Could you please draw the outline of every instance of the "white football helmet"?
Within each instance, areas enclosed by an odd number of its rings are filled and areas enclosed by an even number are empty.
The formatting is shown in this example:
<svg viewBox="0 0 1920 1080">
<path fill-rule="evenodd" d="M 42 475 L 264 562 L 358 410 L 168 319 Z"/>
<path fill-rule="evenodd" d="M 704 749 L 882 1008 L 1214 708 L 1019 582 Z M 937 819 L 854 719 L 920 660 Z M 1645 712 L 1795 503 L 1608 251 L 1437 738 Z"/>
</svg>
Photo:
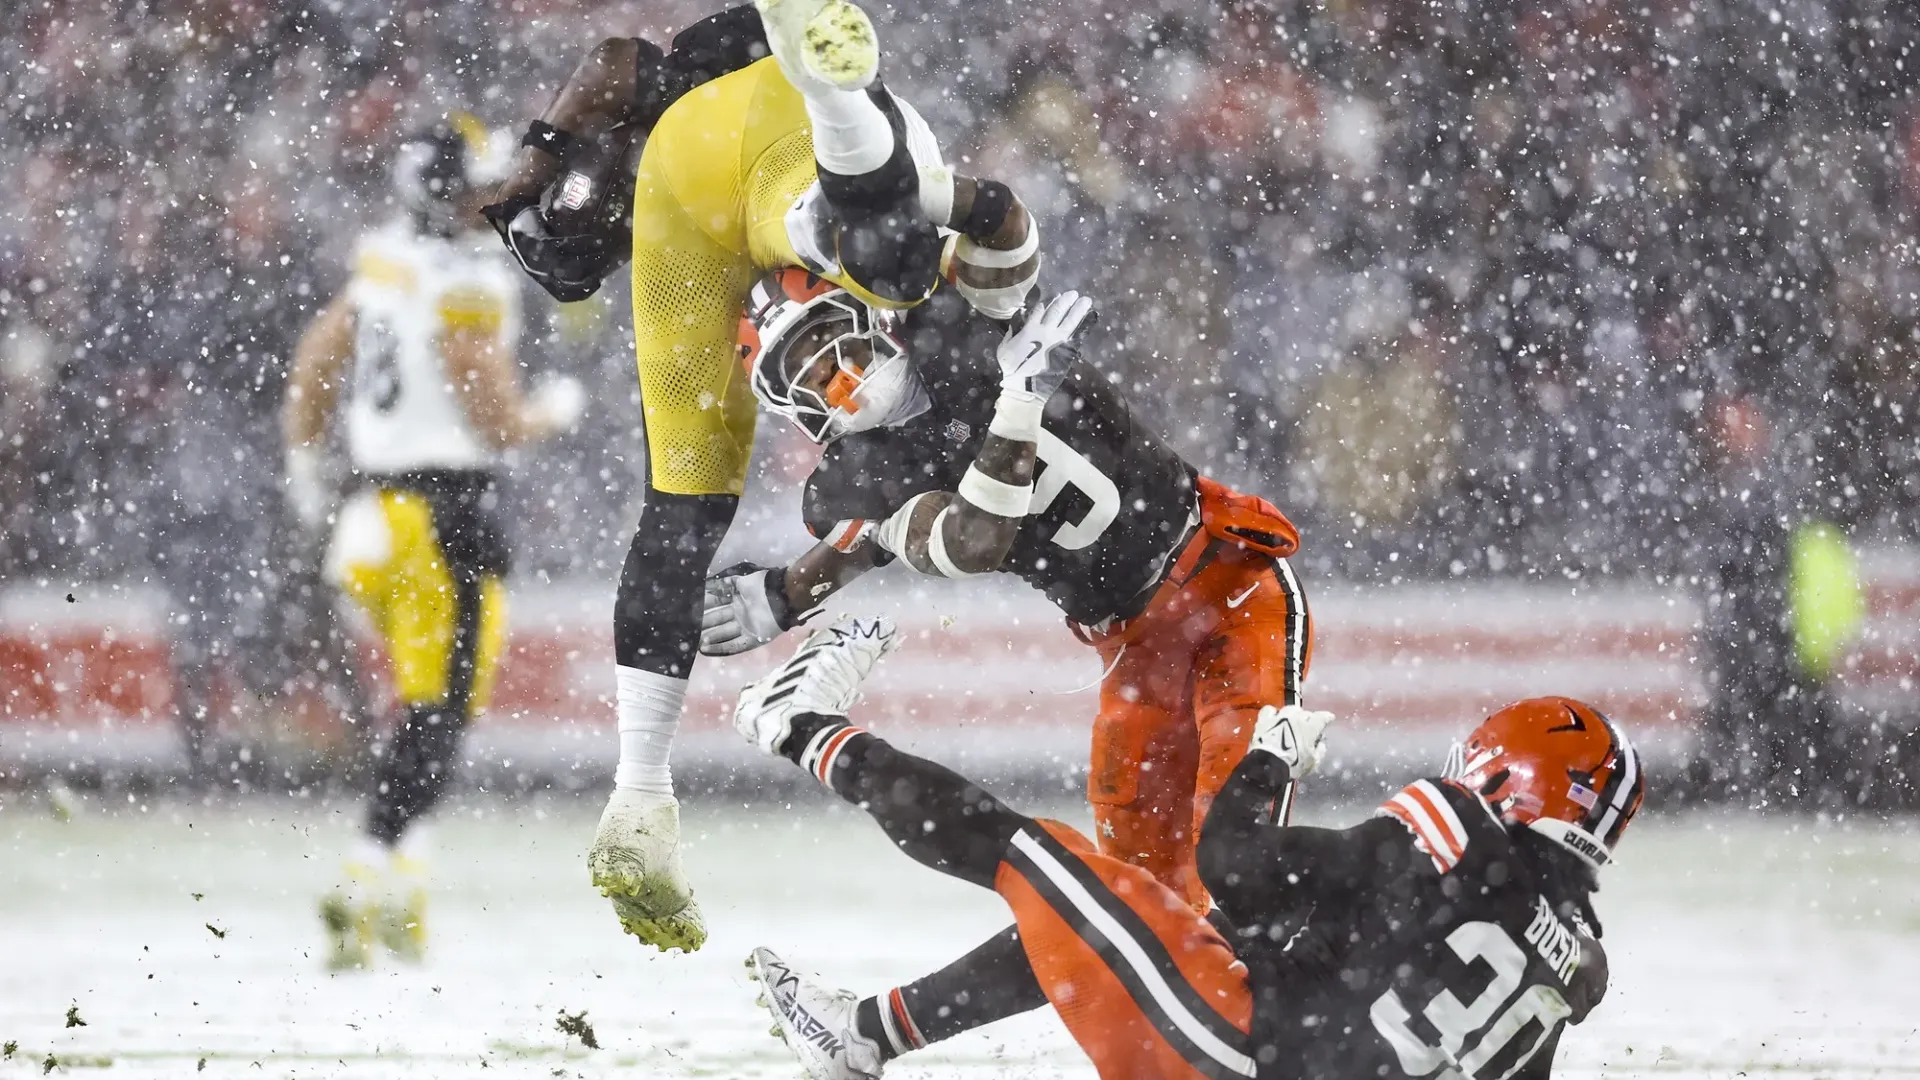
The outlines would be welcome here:
<svg viewBox="0 0 1920 1080">
<path fill-rule="evenodd" d="M 876 428 L 888 422 L 914 389 L 914 376 L 898 331 L 898 315 L 874 310 L 843 288 L 806 270 L 787 268 L 763 276 L 752 288 L 739 331 L 739 347 L 753 394 L 768 411 L 787 418 L 815 442 L 825 443 L 844 434 Z M 824 327 L 824 334 L 815 335 L 804 354 L 793 348 L 802 338 Z"/>
</svg>

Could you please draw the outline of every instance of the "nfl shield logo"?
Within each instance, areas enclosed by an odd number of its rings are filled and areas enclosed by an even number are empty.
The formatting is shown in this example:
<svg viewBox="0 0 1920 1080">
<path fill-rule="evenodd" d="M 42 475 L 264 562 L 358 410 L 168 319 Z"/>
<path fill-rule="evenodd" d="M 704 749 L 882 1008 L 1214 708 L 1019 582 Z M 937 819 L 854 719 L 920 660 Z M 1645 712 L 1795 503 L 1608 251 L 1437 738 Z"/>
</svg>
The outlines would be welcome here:
<svg viewBox="0 0 1920 1080">
<path fill-rule="evenodd" d="M 592 181 L 586 174 L 573 172 L 566 177 L 560 192 L 559 203 L 561 208 L 567 210 L 578 210 L 585 205 L 591 193 Z"/>
<path fill-rule="evenodd" d="M 971 432 L 970 426 L 958 419 L 948 421 L 945 431 L 949 439 L 956 443 L 965 443 L 969 437 Z"/>
</svg>

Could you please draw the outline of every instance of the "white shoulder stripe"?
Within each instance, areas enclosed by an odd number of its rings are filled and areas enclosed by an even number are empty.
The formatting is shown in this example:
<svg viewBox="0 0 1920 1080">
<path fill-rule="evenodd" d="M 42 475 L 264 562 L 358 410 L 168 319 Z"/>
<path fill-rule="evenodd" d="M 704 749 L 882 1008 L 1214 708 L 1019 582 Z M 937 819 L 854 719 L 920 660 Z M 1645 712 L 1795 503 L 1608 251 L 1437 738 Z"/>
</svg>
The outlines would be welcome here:
<svg viewBox="0 0 1920 1080">
<path fill-rule="evenodd" d="M 1382 808 L 1384 812 L 1399 818 L 1413 833 L 1418 846 L 1431 857 L 1437 868 L 1444 874 L 1457 866 L 1463 854 L 1467 842 L 1465 829 L 1443 793 L 1430 782 L 1422 780 L 1410 785 L 1394 795 Z"/>
<path fill-rule="evenodd" d="M 1434 824 L 1431 817 L 1419 803 L 1404 791 L 1389 799 L 1383 808 L 1383 813 L 1396 818 L 1412 833 L 1417 847 L 1431 858 L 1436 868 L 1444 874 L 1455 865 L 1450 852 L 1437 838 Z"/>
</svg>

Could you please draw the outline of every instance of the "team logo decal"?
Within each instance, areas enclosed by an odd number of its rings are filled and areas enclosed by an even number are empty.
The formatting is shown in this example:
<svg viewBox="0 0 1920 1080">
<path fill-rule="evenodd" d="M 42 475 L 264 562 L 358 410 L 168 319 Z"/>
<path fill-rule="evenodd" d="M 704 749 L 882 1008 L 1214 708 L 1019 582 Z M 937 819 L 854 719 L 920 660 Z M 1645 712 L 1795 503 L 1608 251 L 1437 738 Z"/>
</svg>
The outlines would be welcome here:
<svg viewBox="0 0 1920 1080">
<path fill-rule="evenodd" d="M 575 172 L 568 174 L 561 188 L 559 202 L 562 209 L 569 210 L 578 210 L 585 205 L 591 193 L 592 181 L 586 174 Z"/>
</svg>

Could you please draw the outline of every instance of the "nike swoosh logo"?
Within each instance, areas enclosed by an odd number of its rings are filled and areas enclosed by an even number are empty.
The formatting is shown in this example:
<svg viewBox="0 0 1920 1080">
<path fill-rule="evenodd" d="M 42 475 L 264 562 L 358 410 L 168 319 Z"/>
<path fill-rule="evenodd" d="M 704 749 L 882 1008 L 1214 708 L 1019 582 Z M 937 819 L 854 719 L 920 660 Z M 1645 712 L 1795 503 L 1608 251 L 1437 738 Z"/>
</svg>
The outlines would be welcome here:
<svg viewBox="0 0 1920 1080">
<path fill-rule="evenodd" d="M 1030 358 L 1039 352 L 1043 344 L 1037 341 L 1032 343 L 1027 358 Z"/>
<path fill-rule="evenodd" d="M 1255 583 L 1237 596 L 1229 598 L 1226 603 L 1229 609 L 1236 609 L 1260 587 L 1258 582 Z"/>
</svg>

